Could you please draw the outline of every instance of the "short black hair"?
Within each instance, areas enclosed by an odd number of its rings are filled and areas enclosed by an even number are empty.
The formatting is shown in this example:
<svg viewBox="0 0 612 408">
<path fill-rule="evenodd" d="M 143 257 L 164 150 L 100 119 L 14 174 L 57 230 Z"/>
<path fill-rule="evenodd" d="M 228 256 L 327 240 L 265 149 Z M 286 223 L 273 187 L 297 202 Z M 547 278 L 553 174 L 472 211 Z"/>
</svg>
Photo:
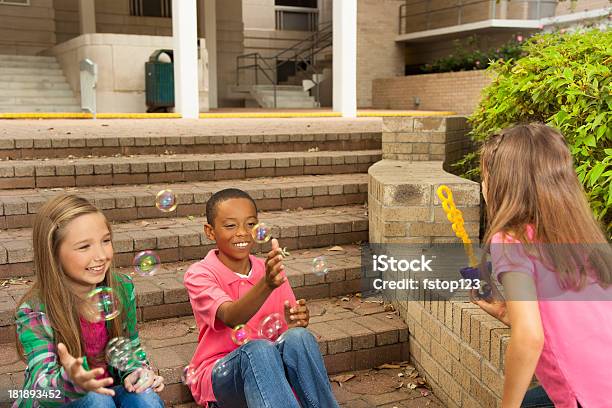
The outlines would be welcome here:
<svg viewBox="0 0 612 408">
<path fill-rule="evenodd" d="M 207 202 L 206 207 L 206 214 L 207 220 L 210 225 L 214 226 L 214 221 L 217 215 L 217 210 L 220 203 L 230 199 L 238 199 L 240 198 L 249 200 L 253 205 L 257 215 L 257 206 L 253 198 L 249 194 L 242 190 L 234 188 L 227 188 L 219 191 L 213 194 Z"/>
</svg>

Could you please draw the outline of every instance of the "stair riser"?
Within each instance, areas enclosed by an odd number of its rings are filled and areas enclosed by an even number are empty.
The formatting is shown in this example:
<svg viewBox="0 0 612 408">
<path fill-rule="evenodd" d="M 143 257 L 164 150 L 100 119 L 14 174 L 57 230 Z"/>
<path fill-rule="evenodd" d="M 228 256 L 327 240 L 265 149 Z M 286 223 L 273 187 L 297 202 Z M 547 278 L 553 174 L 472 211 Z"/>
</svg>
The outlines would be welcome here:
<svg viewBox="0 0 612 408">
<path fill-rule="evenodd" d="M 5 75 L 30 75 L 53 76 L 63 76 L 63 71 L 58 68 L 53 68 L 21 67 L 5 67 L 0 64 L 0 76 Z"/>
<path fill-rule="evenodd" d="M 0 81 L 0 90 L 10 89 L 13 90 L 23 90 L 27 89 L 44 90 L 50 89 L 51 90 L 71 90 L 69 85 L 65 82 L 52 82 L 48 81 L 38 82 L 32 82 L 10 81 Z"/>
<path fill-rule="evenodd" d="M 201 162 L 169 162 L 153 164 L 141 163 L 113 165 L 106 164 L 96 165 L 88 165 L 45 166 L 33 167 L 29 166 L 2 168 L 0 170 L 6 176 L 0 178 L 0 189 L 39 188 L 72 187 L 136 184 L 150 184 L 176 182 L 229 180 L 259 177 L 274 177 L 306 175 L 342 174 L 366 172 L 371 165 L 380 160 L 380 154 L 334 157 L 332 163 L 332 157 L 314 157 L 309 161 L 305 160 L 300 163 L 285 165 L 278 162 L 268 164 L 263 162 L 257 167 L 229 168 L 217 169 L 222 163 L 225 168 L 225 160 L 212 160 Z M 208 171 L 203 168 L 213 168 Z"/>
<path fill-rule="evenodd" d="M 78 113 L 82 112 L 81 107 L 74 105 L 42 105 L 38 106 L 26 105 L 11 106 L 7 105 L 5 106 L 0 106 L 0 113 Z"/>
<path fill-rule="evenodd" d="M 96 207 L 102 209 L 109 220 L 114 222 L 129 221 L 140 219 L 148 219 L 178 217 L 185 217 L 195 215 L 204 215 L 206 211 L 206 202 L 201 202 L 210 196 L 212 192 L 201 192 L 193 191 L 193 194 L 179 195 L 178 202 L 189 202 L 189 204 L 179 204 L 174 212 L 164 213 L 155 208 L 154 197 L 133 196 L 115 200 L 114 198 L 100 198 L 92 195 L 78 193 L 93 202 Z M 345 191 L 339 194 L 313 195 L 300 197 L 272 198 L 255 198 L 259 211 L 291 210 L 296 208 L 309 209 L 314 208 L 362 204 L 367 201 L 367 184 L 350 184 L 343 186 Z M 0 216 L 0 229 L 31 228 L 35 212 L 46 199 L 28 202 L 29 209 L 25 204 L 16 209 L 8 203 L 4 203 L 4 216 Z M 253 191 L 249 189 L 249 194 L 254 197 L 268 195 L 264 190 Z M 5 215 L 9 212 L 18 212 L 23 214 Z M 0 198 L 0 209 L 3 204 Z M 28 209 L 32 213 L 25 213 Z M 125 209 L 125 205 L 131 206 Z"/>
<path fill-rule="evenodd" d="M 12 61 L 24 63 L 33 62 L 41 62 L 52 63 L 57 62 L 56 58 L 50 56 L 18 55 L 4 54 L 0 54 L 0 61 Z"/>
<path fill-rule="evenodd" d="M 26 62 L 20 61 L 7 61 L 0 59 L 0 71 L 5 68 L 11 68 L 34 69 L 50 69 L 54 70 L 61 69 L 60 65 L 56 62 L 44 62 L 30 61 Z"/>
<path fill-rule="evenodd" d="M 5 89 L 0 91 L 2 98 L 14 97 L 15 98 L 56 98 L 60 97 L 67 98 L 74 98 L 72 91 L 68 89 L 33 89 Z"/>
<path fill-rule="evenodd" d="M 137 250 L 134 250 L 134 240 L 130 238 L 118 238 L 113 241 L 116 253 L 114 257 L 114 264 L 119 267 L 126 267 L 132 265 L 134 257 L 139 251 L 147 249 L 155 250 L 163 262 L 174 262 L 201 259 L 207 252 L 215 247 L 213 243 L 207 240 L 203 234 L 192 233 L 179 236 L 165 236 L 144 238 L 136 242 Z M 368 241 L 367 220 L 358 222 L 351 222 L 331 224 L 321 224 L 310 227 L 321 230 L 333 228 L 337 231 L 346 231 L 348 232 L 329 233 L 317 235 L 305 235 L 297 237 L 283 237 L 283 231 L 278 239 L 282 239 L 283 246 L 290 250 L 350 244 L 359 241 Z M 18 243 L 22 247 L 17 249 L 9 249 L 7 259 L 4 263 L 0 264 L 0 279 L 23 276 L 33 276 L 33 271 L 31 243 L 23 241 Z M 270 243 L 260 246 L 262 252 L 268 252 L 270 248 Z M 133 248 L 125 252 L 118 251 L 124 248 Z M 199 245 L 193 243 L 200 241 Z M 190 246 L 181 244 L 194 244 Z M 291 234 L 289 231 L 284 234 Z"/>
<path fill-rule="evenodd" d="M 330 151 L 369 150 L 381 148 L 381 133 L 364 133 L 362 134 L 328 134 L 306 135 L 266 135 L 265 139 L 262 135 L 247 136 L 224 143 L 223 137 L 170 138 L 158 137 L 119 138 L 105 139 L 89 139 L 77 138 L 33 140 L 19 139 L 12 140 L 8 139 L 3 140 L 4 146 L 0 145 L 0 157 L 15 159 L 44 158 L 65 158 L 71 155 L 75 157 L 83 157 L 90 155 L 101 157 L 108 157 L 118 155 L 164 154 L 166 151 L 177 154 L 215 154 L 268 152 L 272 144 L 276 152 L 307 151 L 315 146 L 321 151 Z"/>
<path fill-rule="evenodd" d="M 4 96 L 0 97 L 0 109 L 2 109 L 8 105 L 21 105 L 42 106 L 49 105 L 49 107 L 66 105 L 71 106 L 77 105 L 77 100 L 71 95 L 67 97 L 28 97 L 24 96 L 8 97 Z"/>
</svg>

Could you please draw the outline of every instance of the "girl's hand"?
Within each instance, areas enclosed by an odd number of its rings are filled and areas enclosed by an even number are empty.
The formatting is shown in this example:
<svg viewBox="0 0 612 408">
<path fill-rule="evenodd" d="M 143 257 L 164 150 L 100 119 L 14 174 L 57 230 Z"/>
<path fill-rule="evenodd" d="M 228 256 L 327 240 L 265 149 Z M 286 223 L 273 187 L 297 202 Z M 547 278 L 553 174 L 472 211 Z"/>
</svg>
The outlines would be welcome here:
<svg viewBox="0 0 612 408">
<path fill-rule="evenodd" d="M 282 273 L 284 270 L 284 266 L 282 262 L 283 257 L 281 253 L 282 252 L 276 239 L 272 239 L 272 250 L 268 254 L 265 264 L 266 264 L 266 271 L 265 282 L 268 288 L 272 289 L 272 290 L 280 286 L 285 282 L 286 278 Z"/>
<path fill-rule="evenodd" d="M 139 368 L 127 376 L 124 380 L 124 386 L 127 391 L 130 392 L 140 393 L 150 388 L 157 393 L 161 392 L 165 386 L 163 377 L 156 375 L 152 370 L 144 368 Z"/>
<path fill-rule="evenodd" d="M 500 321 L 510 327 L 510 321 L 507 310 L 506 302 L 495 297 L 488 300 L 483 299 L 478 296 L 478 290 L 474 289 L 470 291 L 470 298 L 471 302 L 477 305 L 486 312 Z"/>
<path fill-rule="evenodd" d="M 285 301 L 285 317 L 289 328 L 296 327 L 307 327 L 309 323 L 309 310 L 304 299 L 297 300 L 296 306 L 291 307 L 289 301 Z"/>
<path fill-rule="evenodd" d="M 97 376 L 104 374 L 104 368 L 98 368 L 87 372 L 83 367 L 83 357 L 75 358 L 68 352 L 66 347 L 63 343 L 59 343 L 57 347 L 59 360 L 65 371 L 73 383 L 82 389 L 90 392 L 94 392 L 105 395 L 114 396 L 115 394 L 114 389 L 104 388 L 113 384 L 113 379 L 109 377 L 100 380 L 96 380 Z"/>
</svg>

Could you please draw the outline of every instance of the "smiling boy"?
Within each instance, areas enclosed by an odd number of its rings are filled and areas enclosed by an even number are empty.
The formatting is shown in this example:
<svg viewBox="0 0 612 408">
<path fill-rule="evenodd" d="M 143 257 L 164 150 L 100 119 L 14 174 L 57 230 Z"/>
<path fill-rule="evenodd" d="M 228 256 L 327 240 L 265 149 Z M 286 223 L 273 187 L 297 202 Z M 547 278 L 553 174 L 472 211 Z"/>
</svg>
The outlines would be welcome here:
<svg viewBox="0 0 612 408">
<path fill-rule="evenodd" d="M 309 312 L 303 299 L 297 301 L 284 273 L 281 251 L 277 239 L 272 239 L 272 248 L 265 261 L 250 254 L 254 244 L 251 232 L 258 222 L 256 203 L 246 192 L 236 189 L 227 189 L 215 193 L 206 204 L 207 222 L 203 228 L 207 237 L 216 242 L 216 248 L 210 251 L 204 259 L 194 264 L 187 270 L 184 279 L 199 332 L 198 345 L 190 365 L 193 375 L 188 382 L 195 401 L 202 405 L 237 408 L 244 407 L 337 407 L 317 343 L 311 333 L 305 329 L 309 321 Z M 256 339 L 260 321 L 274 313 L 284 315 L 288 328 L 277 342 Z M 240 346 L 232 342 L 232 328 L 245 324 L 252 334 L 250 341 Z"/>
</svg>

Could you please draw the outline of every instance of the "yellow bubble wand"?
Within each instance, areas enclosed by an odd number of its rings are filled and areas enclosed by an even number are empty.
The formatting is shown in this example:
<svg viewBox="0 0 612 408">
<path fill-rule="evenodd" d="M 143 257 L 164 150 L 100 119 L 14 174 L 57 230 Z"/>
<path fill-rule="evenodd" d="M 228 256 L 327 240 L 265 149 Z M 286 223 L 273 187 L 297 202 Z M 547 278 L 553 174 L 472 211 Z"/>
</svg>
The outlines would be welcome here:
<svg viewBox="0 0 612 408">
<path fill-rule="evenodd" d="M 462 213 L 455 205 L 451 189 L 445 185 L 441 185 L 437 190 L 437 194 L 441 201 L 442 207 L 448 219 L 452 224 L 452 228 L 458 238 L 462 240 L 466 254 L 469 259 L 469 263 L 471 267 L 476 267 L 479 263 L 476 257 L 475 257 L 471 239 L 469 237 L 464 227 L 464 221 Z"/>
</svg>

